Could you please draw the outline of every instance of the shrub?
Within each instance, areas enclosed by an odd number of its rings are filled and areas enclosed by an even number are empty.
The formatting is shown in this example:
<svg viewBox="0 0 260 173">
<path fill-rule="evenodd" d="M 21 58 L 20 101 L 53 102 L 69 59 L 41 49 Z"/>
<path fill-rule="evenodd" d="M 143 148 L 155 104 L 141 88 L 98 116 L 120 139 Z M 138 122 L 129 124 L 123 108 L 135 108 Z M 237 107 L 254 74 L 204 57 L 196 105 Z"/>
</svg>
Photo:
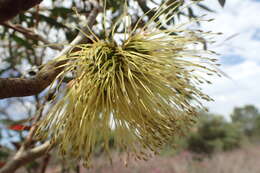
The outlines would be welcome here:
<svg viewBox="0 0 260 173">
<path fill-rule="evenodd" d="M 188 137 L 187 142 L 187 146 L 189 150 L 196 153 L 203 154 L 211 155 L 215 152 L 220 151 L 225 151 L 240 147 L 242 142 L 243 136 L 243 134 L 236 124 L 229 122 L 225 121 L 223 117 L 219 116 L 214 116 L 204 115 L 195 132 L 191 132 L 193 133 Z"/>
</svg>

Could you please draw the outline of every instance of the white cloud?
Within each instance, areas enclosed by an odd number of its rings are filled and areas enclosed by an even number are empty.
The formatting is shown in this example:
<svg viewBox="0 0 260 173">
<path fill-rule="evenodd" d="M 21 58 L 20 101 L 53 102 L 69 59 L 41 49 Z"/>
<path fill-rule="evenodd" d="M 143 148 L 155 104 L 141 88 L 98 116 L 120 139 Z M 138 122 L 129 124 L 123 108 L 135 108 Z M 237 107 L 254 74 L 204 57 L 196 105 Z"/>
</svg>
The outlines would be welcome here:
<svg viewBox="0 0 260 173">
<path fill-rule="evenodd" d="M 218 38 L 218 44 L 212 47 L 223 55 L 221 58 L 235 58 L 234 56 L 240 59 L 238 62 L 229 64 L 222 64 L 224 65 L 220 68 L 231 77 L 231 79 L 223 78 L 213 79 L 213 85 L 204 87 L 206 93 L 207 93 L 215 99 L 215 102 L 208 103 L 206 104 L 210 109 L 213 112 L 225 115 L 227 118 L 235 106 L 242 106 L 246 104 L 253 104 L 260 108 L 260 91 L 259 87 L 260 83 L 260 41 L 259 37 L 260 27 L 260 22 L 259 18 L 260 14 L 260 2 L 249 0 L 227 0 L 226 6 L 222 9 L 218 4 L 217 1 L 205 0 L 206 4 L 218 12 L 208 15 L 216 19 L 212 22 L 206 23 L 202 23 L 202 28 L 206 30 L 211 30 L 217 32 L 223 32 L 224 34 Z M 237 33 L 238 35 L 230 40 L 222 42 L 226 38 Z"/>
<path fill-rule="evenodd" d="M 214 98 L 216 102 L 205 103 L 210 109 L 210 111 L 224 115 L 227 117 L 232 111 L 235 106 L 242 106 L 246 104 L 253 104 L 260 108 L 260 104 L 259 100 L 260 92 L 259 87 L 260 81 L 259 77 L 260 73 L 260 65 L 252 61 L 247 61 L 247 62 L 236 65 L 230 67 L 225 69 L 225 71 L 232 79 L 224 78 L 218 78 L 214 79 L 214 84 L 209 86 L 204 86 L 204 91 Z"/>
<path fill-rule="evenodd" d="M 221 32 L 225 33 L 219 37 L 219 41 L 235 34 L 239 34 L 232 39 L 222 43 L 221 41 L 221 46 L 217 47 L 218 51 L 224 54 L 234 54 L 242 56 L 247 59 L 252 59 L 260 63 L 260 58 L 258 54 L 258 50 L 260 46 L 260 40 L 253 39 L 260 30 L 260 22 L 259 18 L 260 14 L 260 2 L 249 0 L 228 0 L 226 4 L 225 8 L 221 8 L 217 3 L 217 1 L 207 0 L 205 3 L 213 9 L 216 9 L 217 13 L 208 14 L 210 15 L 208 16 L 216 19 L 212 22 L 206 22 L 202 23 L 202 27 L 212 31 Z"/>
</svg>

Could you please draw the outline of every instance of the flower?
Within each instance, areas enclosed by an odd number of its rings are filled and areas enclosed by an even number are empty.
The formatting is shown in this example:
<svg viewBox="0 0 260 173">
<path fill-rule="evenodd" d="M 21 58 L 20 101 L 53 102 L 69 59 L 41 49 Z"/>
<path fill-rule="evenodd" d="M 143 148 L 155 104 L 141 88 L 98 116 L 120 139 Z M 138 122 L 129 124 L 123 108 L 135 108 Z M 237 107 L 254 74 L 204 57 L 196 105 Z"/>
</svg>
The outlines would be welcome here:
<svg viewBox="0 0 260 173">
<path fill-rule="evenodd" d="M 114 30 L 111 31 L 113 37 L 102 40 L 97 38 L 92 43 L 76 45 L 79 51 L 70 53 L 56 61 L 67 60 L 63 71 L 58 77 L 64 76 L 72 72 L 76 75 L 73 81 L 60 95 L 57 102 L 50 110 L 48 114 L 40 124 L 37 132 L 38 136 L 49 136 L 58 143 L 60 151 L 63 155 L 71 158 L 82 159 L 88 163 L 97 143 L 102 143 L 103 148 L 108 152 L 111 134 L 113 134 L 115 145 L 131 153 L 138 159 L 147 159 L 151 151 L 155 153 L 172 138 L 183 135 L 184 131 L 193 125 L 196 118 L 197 110 L 203 108 L 201 100 L 212 101 L 210 97 L 202 92 L 199 85 L 208 81 L 201 76 L 218 74 L 217 70 L 212 66 L 216 60 L 205 56 L 211 52 L 198 47 L 197 44 L 204 44 L 207 33 L 197 30 L 185 30 L 177 26 L 173 28 L 161 30 L 155 24 L 154 26 L 156 16 L 141 29 L 126 30 L 124 34 L 125 38 L 120 45 L 115 39 Z M 168 6 L 159 10 L 165 10 Z M 160 12 L 156 13 L 158 17 Z"/>
</svg>

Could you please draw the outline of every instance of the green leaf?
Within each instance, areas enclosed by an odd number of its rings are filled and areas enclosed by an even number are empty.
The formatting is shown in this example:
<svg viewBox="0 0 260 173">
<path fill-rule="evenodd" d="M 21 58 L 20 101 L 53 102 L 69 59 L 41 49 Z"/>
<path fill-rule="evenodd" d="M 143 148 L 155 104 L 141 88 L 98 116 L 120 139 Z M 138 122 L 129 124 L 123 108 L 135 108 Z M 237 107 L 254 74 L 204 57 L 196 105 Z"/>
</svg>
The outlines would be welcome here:
<svg viewBox="0 0 260 173">
<path fill-rule="evenodd" d="M 54 16 L 59 16 L 63 18 L 64 19 L 66 19 L 68 15 L 69 15 L 74 12 L 69 8 L 59 7 L 57 7 L 51 10 L 51 15 Z"/>
<path fill-rule="evenodd" d="M 50 17 L 40 14 L 39 13 L 40 20 L 44 21 L 52 26 L 53 26 L 58 29 L 61 28 L 66 28 L 68 27 L 63 24 L 58 22 L 56 22 L 58 21 Z"/>
<path fill-rule="evenodd" d="M 28 49 L 33 49 L 31 44 L 27 41 L 21 37 L 20 37 L 16 35 L 11 35 L 11 36 L 16 43 L 20 45 L 24 46 Z"/>
<path fill-rule="evenodd" d="M 193 12 L 193 11 L 189 6 L 188 11 L 188 17 L 191 18 L 195 18 L 196 17 Z"/>
<path fill-rule="evenodd" d="M 215 11 L 204 5 L 200 3 L 197 3 L 197 7 L 198 6 L 202 9 L 207 11 L 212 12 L 214 13 Z"/>
<path fill-rule="evenodd" d="M 222 7 L 224 7 L 226 0 L 218 0 L 218 1 Z"/>
</svg>

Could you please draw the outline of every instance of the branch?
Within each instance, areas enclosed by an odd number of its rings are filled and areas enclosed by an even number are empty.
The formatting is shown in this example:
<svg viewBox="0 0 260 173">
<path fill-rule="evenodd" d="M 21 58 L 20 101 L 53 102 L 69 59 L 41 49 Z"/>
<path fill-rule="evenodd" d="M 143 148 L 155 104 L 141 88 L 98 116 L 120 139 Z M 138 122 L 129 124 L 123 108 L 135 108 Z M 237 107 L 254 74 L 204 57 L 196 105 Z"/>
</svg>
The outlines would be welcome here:
<svg viewBox="0 0 260 173">
<path fill-rule="evenodd" d="M 46 87 L 50 85 L 57 75 L 61 72 L 62 68 L 57 68 L 60 64 L 61 66 L 63 62 L 55 62 L 46 65 L 37 73 L 35 77 L 29 78 L 0 78 L 0 99 L 12 97 L 21 97 L 26 96 L 35 95 L 39 93 L 45 89 Z"/>
<path fill-rule="evenodd" d="M 19 149 L 12 159 L 7 162 L 0 170 L 0 173 L 12 173 L 20 167 L 44 155 L 49 156 L 48 152 L 55 146 L 55 142 L 46 141 L 45 143 L 35 147 L 31 149 L 30 147 L 34 146 L 35 142 L 33 139 L 34 134 L 36 130 L 37 125 L 36 125 L 39 121 L 41 117 L 43 112 L 44 106 L 45 105 L 47 100 L 44 100 L 44 101 L 41 106 L 36 106 L 37 110 L 38 110 L 36 114 L 36 119 L 33 126 L 31 128 L 28 135 Z M 44 162 L 44 166 L 43 166 L 42 170 L 45 170 L 47 163 Z"/>
<path fill-rule="evenodd" d="M 24 151 L 23 148 L 20 149 L 11 160 L 4 165 L 0 170 L 0 173 L 13 173 L 20 167 L 48 153 L 48 151 L 52 148 L 52 144 L 48 141 L 43 144 L 32 149 Z"/>
<path fill-rule="evenodd" d="M 5 22 L 1 24 L 4 26 L 10 28 L 25 35 L 28 38 L 33 40 L 40 41 L 45 44 L 48 45 L 52 44 L 47 40 L 45 39 L 40 35 L 34 32 L 33 30 L 25 28 L 22 26 L 18 24 L 13 24 L 9 22 Z M 61 51 L 62 49 L 60 47 L 51 45 L 52 46 L 48 46 L 51 48 L 56 50 L 60 50 Z"/>
<path fill-rule="evenodd" d="M 61 61 L 59 62 L 55 62 L 46 64 L 35 76 L 36 77 L 28 78 L 0 78 L 0 99 L 8 98 L 13 97 L 19 97 L 35 95 L 39 93 L 44 90 L 47 86 L 49 86 L 56 77 L 62 70 L 62 68 L 56 68 L 61 65 L 66 63 L 66 61 Z M 83 31 L 87 34 L 89 34 L 89 29 L 93 26 L 97 16 L 100 10 L 99 4 L 94 1 L 92 2 L 94 7 L 88 17 L 88 27 L 83 28 Z M 80 31 L 79 33 L 75 39 L 69 44 L 72 46 L 69 46 L 63 49 L 54 59 L 64 55 L 70 51 L 73 47 L 73 45 L 79 44 L 83 42 L 85 40 L 87 40 L 85 36 Z"/>
<path fill-rule="evenodd" d="M 9 20 L 14 17 L 18 14 L 23 12 L 37 5 L 43 1 L 44 0 L 0 0 L 0 23 L 2 23 L 8 20 Z"/>
</svg>

